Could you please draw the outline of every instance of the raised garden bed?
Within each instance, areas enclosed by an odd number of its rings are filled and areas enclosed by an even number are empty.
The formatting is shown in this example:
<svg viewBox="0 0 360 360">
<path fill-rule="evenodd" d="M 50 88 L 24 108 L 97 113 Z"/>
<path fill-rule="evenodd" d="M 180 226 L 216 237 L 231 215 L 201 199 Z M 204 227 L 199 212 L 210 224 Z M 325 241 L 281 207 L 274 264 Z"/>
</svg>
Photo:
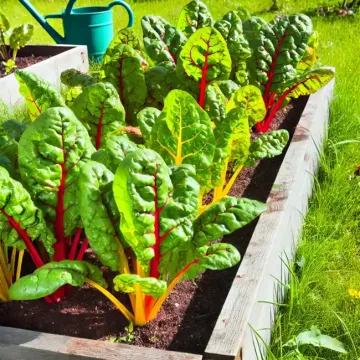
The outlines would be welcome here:
<svg viewBox="0 0 360 360">
<path fill-rule="evenodd" d="M 242 195 L 267 202 L 269 209 L 258 221 L 227 237 L 226 241 L 236 245 L 244 255 L 240 267 L 214 273 L 208 278 L 206 273 L 195 282 L 187 281 L 180 284 L 182 293 L 187 292 L 194 295 L 177 301 L 177 290 L 173 292 L 155 321 L 135 331 L 135 344 L 164 348 L 178 352 L 82 339 L 25 330 L 0 327 L 0 347 L 3 360 L 13 359 L 14 355 L 50 359 L 80 358 L 95 359 L 172 359 L 256 359 L 253 337 L 249 324 L 257 330 L 271 328 L 274 307 L 267 302 L 279 302 L 275 277 L 284 279 L 286 275 L 281 258 L 285 252 L 290 259 L 300 233 L 302 221 L 311 191 L 319 157 L 319 151 L 324 137 L 334 85 L 333 81 L 307 99 L 297 100 L 280 127 L 286 127 L 293 137 L 285 155 L 263 163 L 241 175 L 233 189 L 236 195 Z M 74 317 L 78 325 L 71 331 L 73 336 L 81 337 L 86 330 L 89 338 L 98 338 L 119 334 L 106 332 L 109 317 L 104 304 L 100 301 L 96 312 L 83 313 L 79 300 L 73 302 L 79 306 L 69 317 Z M 36 310 L 36 304 L 27 314 L 27 328 L 34 328 L 30 319 L 39 318 L 51 328 L 51 322 L 56 320 L 56 313 L 64 318 L 66 310 L 71 310 L 71 297 L 66 301 L 54 306 L 46 314 Z M 8 326 L 4 319 L 13 306 L 15 312 L 21 308 L 21 303 L 12 303 L 0 306 L 0 324 Z M 72 296 L 85 299 L 88 289 L 74 289 Z M 54 328 L 51 332 L 66 333 L 61 324 L 53 324 Z M 143 341 L 152 334 L 157 337 L 159 341 Z M 270 330 L 260 333 L 266 341 L 269 337 Z M 101 335 L 98 331 L 99 323 L 105 329 Z M 111 315 L 112 323 L 116 322 L 116 317 Z M 212 299 L 205 304 L 203 299 Z M 53 320 L 48 319 L 52 312 Z"/>
<path fill-rule="evenodd" d="M 70 68 L 75 68 L 83 72 L 87 72 L 89 68 L 87 46 L 57 45 L 28 45 L 19 50 L 17 62 L 19 63 L 19 68 L 24 68 L 24 65 L 30 64 L 25 70 L 36 74 L 48 81 L 59 90 L 60 86 L 60 73 Z M 9 76 L 0 77 L 0 102 L 8 106 L 12 106 L 20 104 L 25 101 L 19 92 L 19 86 L 14 74 L 7 75 Z"/>
</svg>

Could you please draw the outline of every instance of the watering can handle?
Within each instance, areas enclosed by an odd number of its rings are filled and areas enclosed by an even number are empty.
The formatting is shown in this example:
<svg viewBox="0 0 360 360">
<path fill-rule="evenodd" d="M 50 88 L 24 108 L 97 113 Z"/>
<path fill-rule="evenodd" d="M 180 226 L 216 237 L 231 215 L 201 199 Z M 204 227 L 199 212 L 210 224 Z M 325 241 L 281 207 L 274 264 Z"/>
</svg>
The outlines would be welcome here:
<svg viewBox="0 0 360 360">
<path fill-rule="evenodd" d="M 120 5 L 124 7 L 126 10 L 128 14 L 129 18 L 128 27 L 132 27 L 134 22 L 134 14 L 131 8 L 125 1 L 119 0 L 115 0 L 108 5 L 109 9 L 116 5 Z M 70 0 L 65 10 L 66 15 L 67 14 L 70 14 L 74 5 L 77 0 Z"/>
</svg>

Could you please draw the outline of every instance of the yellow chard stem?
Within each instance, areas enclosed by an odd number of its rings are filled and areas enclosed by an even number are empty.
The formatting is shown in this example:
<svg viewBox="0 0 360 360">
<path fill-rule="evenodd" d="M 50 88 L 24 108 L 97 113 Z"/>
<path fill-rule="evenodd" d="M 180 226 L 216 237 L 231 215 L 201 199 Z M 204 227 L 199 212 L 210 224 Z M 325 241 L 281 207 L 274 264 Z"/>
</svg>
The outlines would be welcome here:
<svg viewBox="0 0 360 360">
<path fill-rule="evenodd" d="M 15 271 L 15 264 L 17 251 L 15 247 L 12 249 L 11 262 L 11 283 L 13 278 L 14 277 Z"/>
<path fill-rule="evenodd" d="M 120 301 L 107 290 L 97 283 L 86 277 L 85 281 L 96 289 L 98 290 L 112 302 L 116 307 L 126 318 L 129 322 L 134 322 L 135 318 L 134 317 Z"/>
<path fill-rule="evenodd" d="M 21 272 L 23 259 L 24 253 L 24 249 L 19 251 L 17 267 L 16 276 L 16 280 L 20 280 L 19 279 L 21 275 Z"/>
<path fill-rule="evenodd" d="M 141 288 L 137 283 L 136 288 L 136 301 L 135 320 L 135 324 L 141 326 L 146 324 L 145 310 L 144 301 L 144 297 L 141 290 Z"/>
<path fill-rule="evenodd" d="M 166 293 L 159 298 L 156 302 L 149 315 L 147 319 L 147 323 L 153 320 L 157 315 L 162 305 L 170 293 L 183 276 L 187 269 L 186 267 L 185 269 L 178 274 L 173 280 L 168 287 Z"/>
<path fill-rule="evenodd" d="M 8 298 L 8 287 L 9 285 L 5 277 L 5 275 L 0 266 L 0 291 L 7 300 Z"/>
<path fill-rule="evenodd" d="M 0 245 L 0 273 L 3 273 L 7 281 L 7 284 L 10 286 L 12 282 L 11 275 L 8 268 L 8 263 L 5 255 L 3 249 L 1 242 Z M 1 270 L 2 268 L 2 272 Z"/>
<path fill-rule="evenodd" d="M 222 194 L 221 198 L 225 197 L 228 194 L 232 187 L 236 179 L 242 170 L 244 168 L 245 164 L 241 164 L 234 173 L 229 181 L 225 187 L 225 188 Z M 220 198 L 219 200 L 221 200 Z"/>
<path fill-rule="evenodd" d="M 1 287 L 0 285 L 0 301 L 3 301 L 6 302 L 10 300 L 2 293 Z M 1 282 L 0 284 L 1 285 Z"/>
</svg>

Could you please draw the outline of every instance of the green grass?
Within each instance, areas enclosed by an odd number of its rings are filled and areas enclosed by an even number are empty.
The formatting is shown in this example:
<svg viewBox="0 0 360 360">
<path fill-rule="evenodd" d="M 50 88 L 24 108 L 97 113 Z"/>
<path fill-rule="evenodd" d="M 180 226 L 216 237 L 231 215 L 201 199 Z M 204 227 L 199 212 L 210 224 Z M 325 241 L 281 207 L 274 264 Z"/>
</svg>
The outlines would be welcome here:
<svg viewBox="0 0 360 360">
<path fill-rule="evenodd" d="M 320 171 L 316 183 L 316 187 L 305 223 L 303 237 L 298 249 L 297 258 L 303 257 L 305 261 L 304 267 L 297 270 L 288 301 L 292 306 L 281 311 L 276 323 L 271 349 L 276 359 L 281 359 L 281 345 L 302 331 L 308 330 L 313 325 L 317 325 L 323 333 L 333 336 L 344 342 L 349 354 L 340 356 L 334 352 L 306 350 L 310 359 L 360 359 L 360 300 L 349 297 L 347 289 L 354 288 L 360 290 L 359 212 L 360 180 L 350 178 L 356 164 L 360 162 L 360 144 L 356 143 L 335 146 L 336 143 L 347 140 L 360 140 L 360 39 L 359 35 L 360 21 L 348 19 L 313 19 L 315 27 L 320 35 L 321 44 L 319 50 L 320 61 L 324 64 L 336 67 L 336 82 L 335 97 L 331 110 L 331 120 L 328 139 L 325 144 Z M 139 19 L 146 14 L 162 15 L 174 24 L 181 8 L 188 0 L 140 2 L 132 4 L 137 19 L 136 28 L 140 34 Z M 50 38 L 15 0 L 1 0 L 0 11 L 10 14 L 13 26 L 28 20 L 37 26 L 33 42 L 40 43 L 52 42 Z M 220 18 L 225 12 L 238 6 L 238 0 L 209 0 L 205 1 L 211 10 L 215 19 Z M 58 12 L 65 7 L 66 0 L 32 0 L 42 14 Z M 313 0 L 287 0 L 282 2 L 286 12 L 294 12 L 325 2 Z M 271 5 L 271 1 L 242 0 L 241 4 L 253 12 L 259 12 Z M 123 9 L 114 9 L 115 28 L 118 29 L 126 25 L 126 18 Z M 78 0 L 78 5 L 106 4 L 110 1 Z M 261 14 L 268 19 L 274 17 L 274 13 Z M 0 110 L 0 119 L 10 115 L 4 115 Z M 59 22 L 55 22 L 60 29 Z"/>
</svg>

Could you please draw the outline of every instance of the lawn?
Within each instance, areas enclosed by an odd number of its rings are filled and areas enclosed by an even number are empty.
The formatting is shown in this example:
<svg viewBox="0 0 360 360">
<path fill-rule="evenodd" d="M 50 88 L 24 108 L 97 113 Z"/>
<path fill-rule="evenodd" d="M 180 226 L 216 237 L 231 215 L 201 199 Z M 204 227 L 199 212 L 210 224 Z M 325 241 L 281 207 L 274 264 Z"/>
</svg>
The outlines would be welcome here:
<svg viewBox="0 0 360 360">
<path fill-rule="evenodd" d="M 275 359 L 286 358 L 286 350 L 281 346 L 293 337 L 315 325 L 325 334 L 333 336 L 344 342 L 348 355 L 341 355 L 323 350 L 307 350 L 306 356 L 311 359 L 360 359 L 360 353 L 360 300 L 350 296 L 347 290 L 352 289 L 360 290 L 359 219 L 360 178 L 352 178 L 356 164 L 360 162 L 360 73 L 360 38 L 358 34 L 360 20 L 348 19 L 330 19 L 314 18 L 313 22 L 320 36 L 319 56 L 321 63 L 336 67 L 336 82 L 335 97 L 331 110 L 331 119 L 328 138 L 325 144 L 320 171 L 316 181 L 316 186 L 305 223 L 302 241 L 297 252 L 297 259 L 302 265 L 296 265 L 291 290 L 288 297 L 288 306 L 283 306 L 274 331 L 272 349 Z M 175 22 L 181 8 L 188 0 L 148 2 L 132 4 L 136 18 L 136 30 L 140 32 L 140 18 L 146 14 L 162 15 L 170 21 Z M 33 43 L 48 43 L 52 41 L 46 33 L 15 0 L 1 0 L 0 10 L 10 15 L 13 25 L 26 21 L 32 22 L 36 27 Z M 216 19 L 229 10 L 237 7 L 238 1 L 228 0 L 223 1 L 209 0 L 205 1 Z M 42 14 L 56 13 L 65 7 L 66 0 L 32 0 Z M 252 13 L 258 12 L 268 20 L 276 14 L 260 12 L 271 5 L 271 1 L 242 0 L 241 5 L 248 8 Z M 290 0 L 281 2 L 286 12 L 295 12 L 324 2 L 320 1 Z M 115 26 L 117 30 L 127 24 L 123 9 L 114 9 Z M 80 0 L 77 5 L 94 4 L 94 1 Z M 0 119 L 9 117 L 9 113 L 0 115 Z M 104 0 L 100 0 L 95 3 L 107 4 Z M 59 28 L 59 21 L 54 21 Z"/>
</svg>

